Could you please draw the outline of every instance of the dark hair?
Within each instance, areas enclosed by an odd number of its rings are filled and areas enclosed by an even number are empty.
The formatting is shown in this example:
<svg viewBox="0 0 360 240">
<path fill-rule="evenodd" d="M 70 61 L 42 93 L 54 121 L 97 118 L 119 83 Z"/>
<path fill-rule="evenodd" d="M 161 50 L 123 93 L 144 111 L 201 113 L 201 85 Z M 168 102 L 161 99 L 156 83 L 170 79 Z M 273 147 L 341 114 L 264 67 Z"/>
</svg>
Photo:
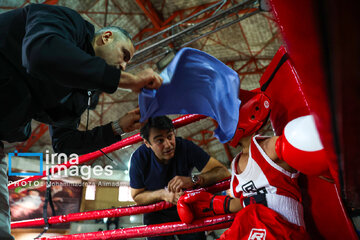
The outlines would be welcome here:
<svg viewBox="0 0 360 240">
<path fill-rule="evenodd" d="M 101 35 L 103 33 L 107 31 L 111 31 L 116 32 L 121 36 L 122 36 L 128 39 L 133 43 L 132 41 L 132 37 L 129 32 L 122 28 L 117 26 L 106 26 L 108 27 L 104 27 L 99 30 L 95 33 L 95 36 Z"/>
<path fill-rule="evenodd" d="M 149 137 L 150 129 L 153 128 L 160 130 L 173 130 L 175 129 L 171 119 L 166 116 L 157 116 L 159 117 L 149 118 L 146 124 L 141 128 L 140 133 L 141 137 L 146 140 L 149 141 Z"/>
</svg>

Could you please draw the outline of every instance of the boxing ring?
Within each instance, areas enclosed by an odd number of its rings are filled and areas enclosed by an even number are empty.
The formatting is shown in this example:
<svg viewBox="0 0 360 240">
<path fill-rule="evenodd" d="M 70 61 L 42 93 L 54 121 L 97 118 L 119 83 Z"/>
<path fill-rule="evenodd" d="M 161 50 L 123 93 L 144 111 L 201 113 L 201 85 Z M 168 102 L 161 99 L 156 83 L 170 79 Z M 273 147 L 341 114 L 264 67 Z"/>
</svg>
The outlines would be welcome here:
<svg viewBox="0 0 360 240">
<path fill-rule="evenodd" d="M 360 105 L 358 99 L 358 78 L 354 71 L 358 72 L 357 59 L 353 56 L 349 58 L 349 52 L 354 52 L 360 45 L 356 44 L 329 44 L 329 39 L 333 41 L 338 40 L 338 36 L 344 36 L 341 26 L 347 27 L 352 23 L 351 18 L 343 18 L 352 15 L 340 9 L 349 9 L 346 4 L 331 0 L 328 4 L 324 4 L 309 0 L 301 1 L 292 1 L 270 0 L 274 16 L 280 28 L 285 44 L 280 49 L 267 68 L 260 81 L 260 85 L 269 85 L 266 90 L 266 94 L 273 100 L 274 106 L 272 113 L 278 111 L 278 115 L 273 114 L 269 119 L 278 124 L 276 133 L 280 134 L 286 123 L 298 116 L 311 114 L 314 118 L 323 145 L 328 154 L 326 164 L 327 172 L 321 174 L 334 182 L 322 180 L 318 174 L 302 175 L 299 185 L 302 191 L 305 221 L 307 230 L 313 239 L 359 239 L 349 216 L 352 208 L 359 208 L 360 202 L 358 195 L 359 185 L 357 181 L 359 165 L 358 157 L 358 135 L 353 133 L 359 128 L 353 119 L 359 120 Z M 233 214 L 198 219 L 191 224 L 177 222 L 79 234 L 67 235 L 42 239 L 118 239 L 151 236 L 162 236 L 225 228 L 230 226 L 234 218 Z M 173 205 L 163 202 L 145 206 L 132 206 L 114 209 L 77 213 L 47 218 L 48 223 L 53 224 L 102 218 L 126 216 L 151 212 L 168 208 Z M 105 153 L 111 152 L 141 141 L 141 137 L 137 134 L 103 149 Z M 11 224 L 12 229 L 27 227 L 42 226 L 46 225 L 46 220 L 42 218 L 15 222 Z M 173 120 L 176 128 L 206 117 L 201 115 L 187 115 Z M 208 188 L 196 190 L 215 192 L 228 188 L 228 181 L 224 181 Z M 23 179 L 8 185 L 10 189 L 46 176 L 45 171 L 43 176 L 36 176 Z M 101 151 L 79 156 L 79 165 L 102 155 Z M 330 12 L 328 22 L 324 21 L 324 11 Z M 318 30 L 327 28 L 333 35 L 327 36 L 327 32 Z M 72 164 L 61 164 L 69 169 Z M 340 4 L 344 7 L 339 9 L 335 3 Z M 55 173 L 57 169 L 50 169 L 51 174 Z M 329 58 L 333 60 L 335 64 L 331 66 Z M 357 39 L 360 39 L 360 34 L 356 34 Z M 306 166 L 314 166 L 312 162 Z M 337 25 L 340 18 L 341 25 Z"/>
<path fill-rule="evenodd" d="M 42 240 L 51 239 L 118 239 L 142 237 L 161 236 L 182 234 L 226 228 L 230 227 L 234 218 L 235 214 L 229 214 L 227 215 L 221 215 L 200 219 L 195 221 L 191 224 L 187 224 L 180 222 L 172 222 L 164 224 L 158 224 L 128 228 L 68 235 L 52 237 L 48 237 L 37 238 Z M 11 229 L 46 226 L 46 222 L 51 225 L 55 224 L 114 217 L 120 217 L 153 212 L 166 209 L 174 206 L 173 204 L 163 201 L 158 203 L 142 206 L 136 205 L 118 208 L 67 214 L 68 215 L 53 216 L 46 219 L 40 218 L 11 222 Z M 139 134 L 135 134 L 109 146 L 102 149 L 105 153 L 109 153 L 142 141 L 142 139 Z M 189 114 L 180 117 L 173 120 L 174 128 L 178 128 L 199 120 L 206 118 L 206 116 L 193 114 Z M 231 181 L 228 179 L 208 187 L 196 189 L 190 191 L 205 191 L 213 193 L 223 191 L 228 189 Z M 43 176 L 32 176 L 19 180 L 8 185 L 8 189 L 12 189 L 16 187 L 21 186 L 30 182 L 46 177 L 46 171 L 43 171 Z M 91 153 L 79 156 L 79 163 L 80 165 L 103 155 L 99 150 Z M 49 170 L 50 175 L 56 173 L 61 165 L 67 168 L 76 165 L 69 163 L 61 164 L 55 166 Z"/>
</svg>

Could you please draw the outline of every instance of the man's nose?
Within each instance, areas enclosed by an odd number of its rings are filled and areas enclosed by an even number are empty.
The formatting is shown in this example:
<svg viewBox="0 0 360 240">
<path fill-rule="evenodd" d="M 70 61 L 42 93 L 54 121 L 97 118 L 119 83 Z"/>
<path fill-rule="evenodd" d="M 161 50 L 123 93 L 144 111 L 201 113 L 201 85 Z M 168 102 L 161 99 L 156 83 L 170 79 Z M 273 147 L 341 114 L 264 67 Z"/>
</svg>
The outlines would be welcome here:
<svg viewBox="0 0 360 240">
<path fill-rule="evenodd" d="M 167 139 L 164 141 L 165 148 L 166 147 L 171 147 L 172 145 L 171 140 Z"/>
</svg>

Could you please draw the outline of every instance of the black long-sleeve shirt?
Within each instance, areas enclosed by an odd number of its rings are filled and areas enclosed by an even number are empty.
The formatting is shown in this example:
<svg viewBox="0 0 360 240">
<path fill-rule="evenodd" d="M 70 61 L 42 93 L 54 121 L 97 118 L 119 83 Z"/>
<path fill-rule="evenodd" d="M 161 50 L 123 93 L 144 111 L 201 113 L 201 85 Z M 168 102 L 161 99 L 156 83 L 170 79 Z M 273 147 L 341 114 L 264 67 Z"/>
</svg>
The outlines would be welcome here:
<svg viewBox="0 0 360 240">
<path fill-rule="evenodd" d="M 29 127 L 31 119 L 35 119 L 53 126 L 52 134 L 55 150 L 66 152 L 70 151 L 85 153 L 110 144 L 118 140 L 110 130 L 110 125 L 101 126 L 93 130 L 85 136 L 76 129 L 81 115 L 87 108 L 88 91 L 113 93 L 118 87 L 121 71 L 107 64 L 102 58 L 96 57 L 91 43 L 94 36 L 94 27 L 77 13 L 69 8 L 42 4 L 32 4 L 23 8 L 0 14 L 0 140 L 5 140 L 10 142 L 22 141 L 29 136 Z M 67 137 L 70 130 L 74 134 L 72 138 Z"/>
<path fill-rule="evenodd" d="M 79 155 L 95 151 L 109 145 L 113 143 L 121 140 L 121 137 L 113 134 L 111 123 L 110 123 L 103 126 L 99 126 L 87 131 L 79 131 L 74 129 L 66 128 L 59 128 L 54 126 L 50 126 L 49 130 L 52 137 L 52 142 L 53 148 L 55 152 L 63 152 L 67 154 L 75 153 Z"/>
</svg>

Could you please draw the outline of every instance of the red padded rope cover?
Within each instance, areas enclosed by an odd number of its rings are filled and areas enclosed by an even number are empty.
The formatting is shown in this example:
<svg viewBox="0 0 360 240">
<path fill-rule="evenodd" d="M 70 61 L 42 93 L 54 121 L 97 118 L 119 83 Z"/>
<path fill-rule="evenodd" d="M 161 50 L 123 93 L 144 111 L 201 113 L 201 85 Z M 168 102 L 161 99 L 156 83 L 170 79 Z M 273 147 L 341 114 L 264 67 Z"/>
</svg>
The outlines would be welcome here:
<svg viewBox="0 0 360 240">
<path fill-rule="evenodd" d="M 139 134 L 135 134 L 109 146 L 102 149 L 104 153 L 109 153 L 130 145 L 143 141 Z M 72 164 L 69 162 L 62 164 L 57 165 L 53 168 L 49 169 L 51 174 L 58 172 L 59 169 L 63 169 L 58 166 L 64 166 L 67 168 L 74 165 L 82 164 L 86 162 L 97 158 L 103 155 L 103 153 L 99 151 L 94 152 L 90 153 L 79 156 L 79 164 Z M 175 119 L 173 121 L 175 128 L 178 128 L 193 122 L 206 118 L 206 116 L 202 115 L 192 114 L 188 114 Z M 8 189 L 12 189 L 21 186 L 25 186 L 27 182 L 31 182 L 42 178 L 47 176 L 46 171 L 43 171 L 43 176 L 33 176 L 22 179 L 12 183 L 8 185 Z"/>
<path fill-rule="evenodd" d="M 196 232 L 214 230 L 218 229 L 227 228 L 231 225 L 235 216 L 235 213 L 227 215 L 220 215 L 196 220 L 191 224 L 187 224 L 180 222 L 173 222 L 162 224 L 158 224 L 136 227 L 96 232 L 83 233 L 70 235 L 66 235 L 46 238 L 40 238 L 40 240 L 66 240 L 73 239 L 100 240 L 104 239 L 109 240 L 122 239 L 144 237 L 162 236 L 171 235 L 184 234 Z"/>
<path fill-rule="evenodd" d="M 144 206 L 130 206 L 113 209 L 109 209 L 92 211 L 76 213 L 71 213 L 67 215 L 63 215 L 50 217 L 48 219 L 49 224 L 55 224 L 86 220 L 99 219 L 107 217 L 109 218 L 114 217 L 118 217 L 127 216 L 146 213 L 157 211 L 169 208 L 173 206 L 173 204 L 164 201 L 157 203 Z M 11 229 L 19 228 L 32 227 L 45 226 L 44 218 L 35 218 L 37 219 L 32 219 L 14 222 L 11 223 Z M 215 184 L 211 186 L 204 188 L 196 189 L 196 191 L 204 191 L 214 193 L 229 189 L 230 183 L 230 178 L 221 182 Z M 190 190 L 185 192 L 191 192 Z"/>
</svg>

